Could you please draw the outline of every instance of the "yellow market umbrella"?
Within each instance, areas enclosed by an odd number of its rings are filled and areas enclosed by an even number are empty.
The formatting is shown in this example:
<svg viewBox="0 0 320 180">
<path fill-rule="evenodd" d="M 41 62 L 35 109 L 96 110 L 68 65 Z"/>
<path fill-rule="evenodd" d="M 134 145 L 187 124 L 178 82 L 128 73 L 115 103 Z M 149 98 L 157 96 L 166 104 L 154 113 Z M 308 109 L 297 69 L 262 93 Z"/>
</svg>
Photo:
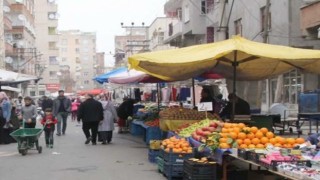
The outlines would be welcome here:
<svg viewBox="0 0 320 180">
<path fill-rule="evenodd" d="M 209 44 L 197 45 L 179 49 L 160 51 L 138 54 L 129 57 L 129 65 L 133 68 L 164 80 L 173 81 L 190 79 L 206 71 L 212 71 L 225 77 L 230 79 L 235 78 L 238 80 L 260 80 L 275 76 L 289 71 L 295 68 L 308 72 L 320 74 L 320 50 L 311 50 L 287 47 L 286 46 L 274 45 L 250 41 L 238 36 L 232 38 L 227 40 Z M 236 67 L 236 76 L 234 76 L 234 67 Z"/>
</svg>

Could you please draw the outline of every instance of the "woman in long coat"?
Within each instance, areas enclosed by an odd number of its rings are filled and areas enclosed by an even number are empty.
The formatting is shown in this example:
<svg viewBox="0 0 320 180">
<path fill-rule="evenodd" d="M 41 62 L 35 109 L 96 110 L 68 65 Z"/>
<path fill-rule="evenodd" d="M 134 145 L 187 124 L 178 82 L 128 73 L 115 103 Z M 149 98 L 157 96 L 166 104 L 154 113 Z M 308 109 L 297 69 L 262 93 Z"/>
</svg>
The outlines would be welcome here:
<svg viewBox="0 0 320 180">
<path fill-rule="evenodd" d="M 101 102 L 103 107 L 104 113 L 104 119 L 99 125 L 98 129 L 100 137 L 102 141 L 102 144 L 106 144 L 111 142 L 114 128 L 114 123 L 117 122 L 118 119 L 117 112 L 112 102 L 109 100 L 107 95 L 103 95 L 103 96 L 100 102 Z"/>
</svg>

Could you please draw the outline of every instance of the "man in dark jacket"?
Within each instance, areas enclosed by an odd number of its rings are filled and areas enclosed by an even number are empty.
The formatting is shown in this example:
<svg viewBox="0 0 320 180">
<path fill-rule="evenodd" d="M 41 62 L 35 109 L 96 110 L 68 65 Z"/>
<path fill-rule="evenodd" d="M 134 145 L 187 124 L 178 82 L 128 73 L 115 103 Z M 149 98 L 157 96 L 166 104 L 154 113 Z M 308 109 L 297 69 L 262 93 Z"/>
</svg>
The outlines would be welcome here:
<svg viewBox="0 0 320 180">
<path fill-rule="evenodd" d="M 47 97 L 48 96 L 43 96 L 43 98 L 41 106 L 43 112 L 45 112 L 46 109 L 52 109 L 53 105 L 53 100 L 52 99 Z"/>
<path fill-rule="evenodd" d="M 78 110 L 77 117 L 78 123 L 81 119 L 83 124 L 82 128 L 85 135 L 87 139 L 84 144 L 89 144 L 90 141 L 92 141 L 92 145 L 96 145 L 96 141 L 98 128 L 100 122 L 103 121 L 104 116 L 103 115 L 103 107 L 101 103 L 93 98 L 93 95 L 89 94 L 86 95 L 86 100 L 82 103 L 80 105 Z M 91 136 L 90 133 L 90 128 L 91 130 Z"/>
<path fill-rule="evenodd" d="M 63 90 L 59 90 L 59 95 L 53 102 L 53 115 L 58 119 L 57 128 L 57 135 L 60 136 L 61 134 L 61 122 L 63 126 L 62 129 L 62 134 L 64 135 L 66 130 L 67 124 L 67 118 L 69 114 L 71 111 L 71 100 L 64 96 L 64 92 Z"/>
<path fill-rule="evenodd" d="M 119 128 L 118 133 L 123 133 L 124 129 L 126 125 L 127 118 L 130 116 L 133 116 L 134 104 L 138 102 L 137 100 L 131 99 L 127 99 L 118 107 L 117 114 L 119 118 L 118 122 L 118 126 Z"/>
<path fill-rule="evenodd" d="M 231 117 L 233 106 L 232 102 L 235 101 L 235 115 L 250 115 L 250 107 L 249 103 L 244 100 L 240 98 L 236 95 L 232 93 L 230 93 L 228 97 L 229 101 L 226 106 L 222 111 L 220 114 L 220 117 L 224 119 L 229 119 Z"/>
</svg>

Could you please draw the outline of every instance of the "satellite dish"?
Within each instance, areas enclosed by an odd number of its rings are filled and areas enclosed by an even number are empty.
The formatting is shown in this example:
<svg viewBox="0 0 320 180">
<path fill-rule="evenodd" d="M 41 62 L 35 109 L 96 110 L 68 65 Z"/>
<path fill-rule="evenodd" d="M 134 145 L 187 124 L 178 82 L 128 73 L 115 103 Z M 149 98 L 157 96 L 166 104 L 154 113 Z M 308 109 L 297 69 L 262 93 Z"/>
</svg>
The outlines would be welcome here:
<svg viewBox="0 0 320 180">
<path fill-rule="evenodd" d="M 49 3 L 54 3 L 56 1 L 54 0 L 48 0 Z"/>
<path fill-rule="evenodd" d="M 55 73 L 59 76 L 61 76 L 63 74 L 60 72 Z"/>
<path fill-rule="evenodd" d="M 23 3 L 23 0 L 16 0 L 17 3 Z"/>
<path fill-rule="evenodd" d="M 5 60 L 6 63 L 11 64 L 13 61 L 12 57 L 6 57 Z"/>
<path fill-rule="evenodd" d="M 55 19 L 56 15 L 54 13 L 50 13 L 52 14 L 49 14 L 49 19 Z"/>
<path fill-rule="evenodd" d="M 10 12 L 11 8 L 10 10 L 10 7 L 6 6 L 3 6 L 3 11 L 6 13 Z"/>
<path fill-rule="evenodd" d="M 20 15 L 19 13 L 18 18 L 20 21 L 25 21 L 26 19 L 25 15 L 21 14 Z"/>
</svg>

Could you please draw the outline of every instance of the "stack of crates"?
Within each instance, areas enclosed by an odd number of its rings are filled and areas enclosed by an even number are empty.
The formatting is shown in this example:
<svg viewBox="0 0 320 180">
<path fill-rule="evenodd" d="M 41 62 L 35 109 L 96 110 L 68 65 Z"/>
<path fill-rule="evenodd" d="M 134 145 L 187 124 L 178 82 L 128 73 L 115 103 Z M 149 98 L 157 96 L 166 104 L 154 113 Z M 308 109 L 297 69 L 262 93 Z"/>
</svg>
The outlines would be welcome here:
<svg viewBox="0 0 320 180">
<path fill-rule="evenodd" d="M 182 178 L 183 176 L 183 164 L 184 160 L 194 157 L 194 153 L 188 153 L 190 154 L 182 153 L 184 154 L 170 152 L 166 152 L 162 149 L 161 148 L 159 156 L 157 159 L 157 163 L 159 172 L 163 173 L 167 178 L 167 179 L 171 180 L 174 178 Z"/>
<path fill-rule="evenodd" d="M 160 152 L 161 140 L 150 140 L 150 142 L 148 154 L 148 158 L 149 162 L 154 163 L 158 162 L 157 161 L 156 157 L 157 158 L 159 156 Z"/>
<path fill-rule="evenodd" d="M 183 179 L 186 180 L 212 180 L 217 179 L 216 171 L 217 167 L 217 164 L 215 163 L 203 163 L 195 162 L 190 160 L 186 160 L 184 161 L 183 170 Z"/>
</svg>

